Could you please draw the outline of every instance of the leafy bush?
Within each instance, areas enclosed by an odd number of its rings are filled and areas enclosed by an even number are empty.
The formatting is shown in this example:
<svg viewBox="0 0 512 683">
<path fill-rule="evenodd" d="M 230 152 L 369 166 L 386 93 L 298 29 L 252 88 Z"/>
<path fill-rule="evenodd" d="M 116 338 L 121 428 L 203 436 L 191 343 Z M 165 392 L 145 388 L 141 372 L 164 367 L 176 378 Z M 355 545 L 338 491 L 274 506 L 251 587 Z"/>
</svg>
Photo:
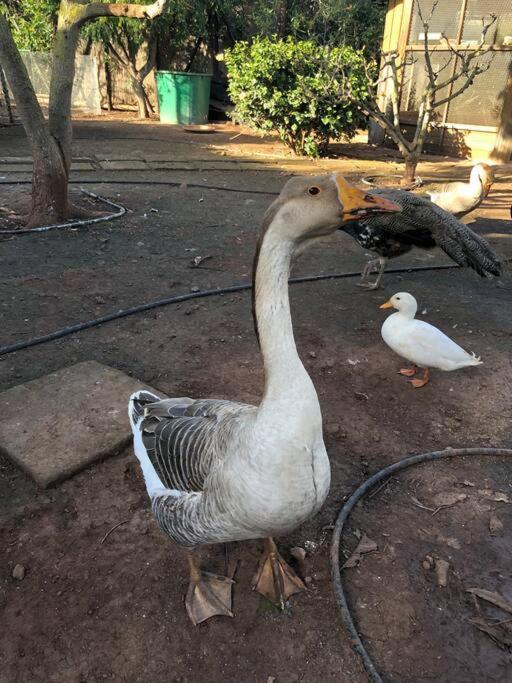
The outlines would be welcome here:
<svg viewBox="0 0 512 683">
<path fill-rule="evenodd" d="M 297 154 L 315 156 L 325 151 L 330 139 L 350 139 L 364 120 L 354 103 L 343 97 L 343 78 L 349 79 L 352 93 L 366 97 L 369 88 L 364 69 L 364 60 L 362 54 L 349 47 L 329 48 L 310 41 L 295 42 L 290 38 L 283 40 L 260 38 L 249 44 L 245 42 L 237 42 L 232 49 L 226 51 L 223 57 L 226 64 L 229 81 L 228 90 L 235 107 L 233 115 L 237 120 L 263 131 L 276 130 L 283 141 Z"/>
</svg>

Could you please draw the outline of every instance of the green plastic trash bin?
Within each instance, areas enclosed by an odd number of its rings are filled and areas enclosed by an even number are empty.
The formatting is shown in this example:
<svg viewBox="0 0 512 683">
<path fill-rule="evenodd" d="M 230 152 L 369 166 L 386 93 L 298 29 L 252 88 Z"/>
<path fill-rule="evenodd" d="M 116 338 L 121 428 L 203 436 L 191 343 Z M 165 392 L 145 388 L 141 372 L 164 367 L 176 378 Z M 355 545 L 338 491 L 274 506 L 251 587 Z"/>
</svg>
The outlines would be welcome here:
<svg viewBox="0 0 512 683">
<path fill-rule="evenodd" d="M 205 74 L 166 71 L 157 71 L 156 80 L 160 119 L 162 123 L 177 124 L 202 124 L 207 123 L 209 106 L 211 79 L 211 75 Z"/>
</svg>

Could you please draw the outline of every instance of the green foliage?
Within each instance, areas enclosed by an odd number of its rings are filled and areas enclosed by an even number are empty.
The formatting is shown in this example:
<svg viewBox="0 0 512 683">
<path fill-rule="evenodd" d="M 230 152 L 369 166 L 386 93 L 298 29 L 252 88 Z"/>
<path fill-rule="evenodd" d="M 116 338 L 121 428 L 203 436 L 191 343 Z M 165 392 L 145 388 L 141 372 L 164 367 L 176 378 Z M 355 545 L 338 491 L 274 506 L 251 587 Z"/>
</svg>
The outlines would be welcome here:
<svg viewBox="0 0 512 683">
<path fill-rule="evenodd" d="M 290 35 L 296 39 L 313 39 L 320 44 L 339 45 L 349 45 L 355 49 L 364 51 L 367 56 L 374 57 L 379 53 L 382 38 L 387 0 L 295 0 L 291 3 L 286 0 L 255 0 L 251 5 L 252 35 L 263 35 L 270 36 L 276 34 L 282 37 Z"/>
<path fill-rule="evenodd" d="M 7 14 L 13 37 L 18 49 L 42 52 L 49 52 L 52 47 L 56 21 L 60 0 L 11 0 L 7 5 Z"/>
<path fill-rule="evenodd" d="M 350 139 L 364 120 L 354 103 L 343 96 L 344 79 L 349 80 L 352 93 L 358 97 L 365 98 L 368 93 L 368 85 L 364 69 L 364 59 L 361 53 L 349 47 L 330 48 L 318 45 L 311 41 L 294 41 L 290 38 L 283 40 L 260 38 L 251 43 L 239 42 L 224 55 L 229 81 L 228 90 L 235 106 L 234 117 L 243 122 L 262 131 L 276 130 L 283 141 L 298 154 L 312 156 L 324 152 L 330 139 Z"/>
</svg>

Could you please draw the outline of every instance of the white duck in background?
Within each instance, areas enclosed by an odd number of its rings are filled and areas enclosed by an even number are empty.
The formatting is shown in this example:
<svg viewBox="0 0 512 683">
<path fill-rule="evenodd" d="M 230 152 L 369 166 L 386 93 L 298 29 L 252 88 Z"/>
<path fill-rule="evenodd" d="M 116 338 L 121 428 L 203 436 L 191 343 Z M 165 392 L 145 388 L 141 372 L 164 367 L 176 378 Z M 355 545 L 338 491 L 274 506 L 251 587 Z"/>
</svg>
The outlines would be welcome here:
<svg viewBox="0 0 512 683">
<path fill-rule="evenodd" d="M 369 196 L 347 184 L 341 176 L 334 174 L 310 178 L 291 178 L 266 213 L 254 260 L 253 283 L 253 313 L 265 370 L 264 392 L 259 406 L 222 400 L 162 399 L 146 391 L 137 392 L 129 400 L 129 416 L 134 436 L 134 450 L 142 469 L 153 512 L 160 527 L 178 544 L 188 549 L 190 583 L 186 599 L 187 613 L 195 625 L 216 614 L 231 616 L 232 579 L 201 571 L 193 554 L 193 548 L 206 544 L 265 538 L 265 550 L 253 587 L 283 608 L 289 596 L 305 588 L 303 583 L 279 554 L 272 537 L 289 533 L 318 511 L 327 496 L 330 482 L 330 467 L 322 436 L 322 418 L 315 388 L 298 355 L 294 340 L 288 293 L 288 281 L 292 258 L 298 251 L 333 233 L 354 216 L 380 211 L 400 211 L 398 206 L 383 198 Z"/>
<path fill-rule="evenodd" d="M 427 193 L 434 204 L 457 217 L 460 218 L 477 208 L 483 200 L 488 194 L 494 181 L 494 171 L 492 167 L 484 163 L 474 165 L 471 171 L 469 183 L 457 182 L 449 183 L 441 186 L 435 191 Z"/>
<path fill-rule="evenodd" d="M 468 353 L 437 328 L 427 322 L 415 319 L 417 308 L 417 301 L 410 293 L 400 292 L 391 297 L 388 301 L 380 306 L 381 309 L 394 308 L 398 311 L 391 315 L 385 320 L 381 331 L 383 340 L 397 354 L 414 364 L 412 368 L 402 369 L 398 372 L 408 377 L 413 377 L 417 371 L 417 366 L 424 369 L 423 377 L 409 380 L 413 387 L 418 388 L 423 387 L 429 380 L 429 369 L 434 368 L 445 371 L 449 371 L 482 364 L 480 358 Z"/>
</svg>

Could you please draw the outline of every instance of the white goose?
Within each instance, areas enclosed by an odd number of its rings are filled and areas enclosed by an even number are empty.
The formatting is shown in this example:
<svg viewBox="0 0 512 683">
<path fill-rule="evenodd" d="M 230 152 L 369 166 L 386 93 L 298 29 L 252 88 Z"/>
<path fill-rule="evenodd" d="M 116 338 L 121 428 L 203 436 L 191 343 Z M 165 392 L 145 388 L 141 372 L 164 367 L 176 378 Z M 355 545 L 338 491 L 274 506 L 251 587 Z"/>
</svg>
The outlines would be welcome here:
<svg viewBox="0 0 512 683">
<path fill-rule="evenodd" d="M 399 373 L 412 378 L 417 372 L 417 366 L 424 368 L 423 377 L 409 380 L 414 388 L 422 387 L 429 382 L 429 368 L 435 368 L 445 371 L 451 371 L 470 366 L 480 365 L 482 361 L 474 355 L 467 352 L 436 327 L 424 321 L 415 319 L 417 308 L 416 299 L 410 294 L 406 292 L 399 292 L 393 296 L 385 303 L 380 306 L 381 309 L 394 308 L 398 311 L 390 316 L 384 322 L 381 332 L 384 341 L 396 353 L 414 364 L 412 368 L 401 369 Z"/>
<path fill-rule="evenodd" d="M 469 183 L 457 182 L 449 183 L 439 187 L 436 191 L 427 193 L 434 204 L 457 217 L 460 218 L 477 208 L 483 200 L 488 194 L 494 181 L 494 171 L 492 167 L 484 163 L 474 165 L 471 171 Z"/>
<path fill-rule="evenodd" d="M 192 548 L 205 544 L 260 538 L 265 538 L 265 550 L 255 580 L 255 588 L 282 607 L 289 596 L 304 588 L 302 582 L 280 556 L 271 536 L 290 533 L 318 510 L 327 496 L 330 482 L 330 467 L 322 436 L 322 418 L 315 388 L 297 353 L 293 333 L 288 294 L 288 279 L 292 257 L 300 250 L 335 231 L 351 217 L 377 211 L 398 211 L 399 207 L 385 199 L 369 196 L 347 184 L 340 175 L 291 179 L 266 213 L 254 261 L 253 284 L 253 312 L 265 369 L 264 393 L 259 407 L 222 400 L 162 399 L 143 390 L 130 397 L 129 416 L 134 436 L 134 449 L 141 466 L 154 514 L 161 528 L 176 542 L 189 550 L 190 582 L 186 603 L 188 615 L 195 624 L 215 615 L 231 615 L 231 580 L 199 570 Z"/>
</svg>

